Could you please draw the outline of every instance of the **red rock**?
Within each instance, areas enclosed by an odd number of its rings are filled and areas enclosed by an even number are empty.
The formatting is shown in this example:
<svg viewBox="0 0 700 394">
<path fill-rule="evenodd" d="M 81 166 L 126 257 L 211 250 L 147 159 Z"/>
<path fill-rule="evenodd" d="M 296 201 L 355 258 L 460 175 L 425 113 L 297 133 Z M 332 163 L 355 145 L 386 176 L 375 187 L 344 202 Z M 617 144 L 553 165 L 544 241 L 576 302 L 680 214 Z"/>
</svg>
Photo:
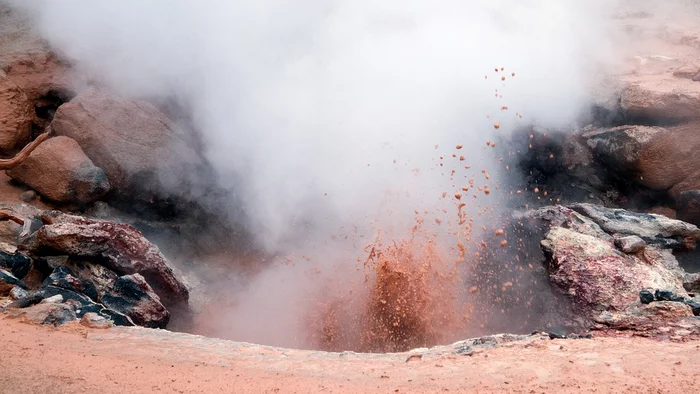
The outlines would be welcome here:
<svg viewBox="0 0 700 394">
<path fill-rule="evenodd" d="M 6 152 L 14 150 L 29 140 L 34 116 L 33 106 L 24 91 L 11 80 L 7 76 L 4 72 L 0 71 L 0 150 Z"/>
<path fill-rule="evenodd" d="M 189 291 L 174 271 L 169 261 L 162 255 L 157 246 L 148 241 L 137 229 L 130 225 L 103 220 L 96 220 L 65 214 L 55 211 L 48 211 L 41 217 L 45 224 L 36 233 L 28 248 L 40 255 L 47 249 L 55 253 L 87 258 L 95 264 L 100 264 L 120 275 L 141 274 L 167 307 L 175 305 L 186 304 L 189 298 Z"/>
<path fill-rule="evenodd" d="M 64 136 L 59 136 L 49 139 L 40 145 L 30 154 L 28 158 L 17 167 L 5 172 L 8 176 L 30 187 L 46 198 L 60 203 L 89 203 L 101 198 L 109 191 L 110 185 L 103 170 L 95 166 L 92 162 L 84 153 L 76 141 Z"/>
</svg>

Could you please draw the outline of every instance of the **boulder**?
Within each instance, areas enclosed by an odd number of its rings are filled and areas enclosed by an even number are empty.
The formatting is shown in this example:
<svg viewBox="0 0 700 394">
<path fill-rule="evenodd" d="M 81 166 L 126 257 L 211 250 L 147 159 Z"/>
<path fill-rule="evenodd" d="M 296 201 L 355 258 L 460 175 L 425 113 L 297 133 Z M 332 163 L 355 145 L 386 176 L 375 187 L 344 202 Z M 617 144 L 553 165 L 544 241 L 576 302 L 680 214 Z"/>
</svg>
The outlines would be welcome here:
<svg viewBox="0 0 700 394">
<path fill-rule="evenodd" d="M 667 268 L 663 262 L 651 259 L 643 260 L 634 256 L 620 254 L 608 241 L 561 227 L 553 227 L 541 244 L 547 258 L 547 269 L 550 282 L 568 296 L 583 313 L 590 313 L 603 310 L 624 311 L 637 302 L 640 290 L 651 288 L 671 289 L 679 294 L 685 294 L 682 283 L 675 272 Z"/>
<path fill-rule="evenodd" d="M 84 153 L 76 141 L 68 137 L 58 136 L 45 141 L 36 148 L 25 161 L 18 166 L 6 172 L 11 178 L 30 187 L 47 199 L 62 203 L 90 203 L 103 197 L 110 189 L 110 185 L 106 175 L 103 170 L 95 166 L 92 162 Z"/>
<path fill-rule="evenodd" d="M 151 104 L 144 102 L 127 100 L 98 89 L 90 89 L 79 94 L 71 101 L 59 107 L 52 122 L 52 127 L 56 134 L 66 136 L 76 140 L 90 159 L 105 171 L 116 196 L 129 201 L 151 202 L 155 199 L 181 198 L 189 199 L 199 186 L 194 184 L 206 168 L 205 160 L 187 144 L 184 132 Z"/>
<path fill-rule="evenodd" d="M 4 72 L 0 70 L 0 151 L 7 152 L 20 148 L 22 144 L 28 141 L 31 135 L 32 121 L 34 117 L 33 106 L 22 89 L 9 78 Z"/>
<path fill-rule="evenodd" d="M 582 134 L 582 137 L 586 139 L 587 144 L 598 160 L 610 169 L 614 171 L 630 174 L 637 174 L 639 171 L 639 155 L 643 148 L 654 136 L 669 132 L 665 129 L 660 127 L 636 126 L 620 126 L 612 128 L 594 130 Z"/>
<path fill-rule="evenodd" d="M 146 240 L 137 229 L 127 224 L 91 219 L 65 214 L 55 211 L 48 211 L 41 217 L 45 224 L 33 236 L 25 246 L 36 255 L 58 255 L 62 254 L 90 259 L 93 263 L 102 265 L 119 275 L 141 274 L 155 291 L 167 307 L 188 303 L 189 291 L 174 271 L 169 261 L 162 255 L 157 246 Z"/>
<path fill-rule="evenodd" d="M 160 302 L 158 295 L 156 295 L 142 276 L 138 274 L 121 276 L 115 283 L 111 292 L 101 295 L 102 303 L 109 308 L 117 311 L 130 317 L 133 322 L 138 325 L 153 328 L 165 328 L 169 322 L 170 314 L 167 310 Z"/>
</svg>

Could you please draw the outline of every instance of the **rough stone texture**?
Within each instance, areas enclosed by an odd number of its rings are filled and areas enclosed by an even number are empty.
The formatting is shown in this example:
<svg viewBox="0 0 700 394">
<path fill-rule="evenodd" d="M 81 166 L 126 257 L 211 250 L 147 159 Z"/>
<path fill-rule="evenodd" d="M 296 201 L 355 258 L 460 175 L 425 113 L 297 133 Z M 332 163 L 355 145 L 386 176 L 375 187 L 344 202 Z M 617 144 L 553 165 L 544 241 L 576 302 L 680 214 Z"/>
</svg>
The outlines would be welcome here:
<svg viewBox="0 0 700 394">
<path fill-rule="evenodd" d="M 26 290 L 26 285 L 21 281 L 9 272 L 3 269 L 0 269 L 0 296 L 7 296 L 14 287 L 18 286 Z"/>
<path fill-rule="evenodd" d="M 69 305 L 58 303 L 40 303 L 26 308 L 9 310 L 9 317 L 20 318 L 26 321 L 36 324 L 50 324 L 57 326 L 67 323 L 76 319 L 76 315 L 74 309 Z"/>
<path fill-rule="evenodd" d="M 616 246 L 621 250 L 626 253 L 636 253 L 642 250 L 646 247 L 646 242 L 642 239 L 635 235 L 630 236 L 616 237 L 614 241 Z"/>
<path fill-rule="evenodd" d="M 553 227 L 541 244 L 548 258 L 548 269 L 550 281 L 565 294 L 572 298 L 582 311 L 603 310 L 623 311 L 638 300 L 639 290 L 649 288 L 666 288 L 685 293 L 681 282 L 676 275 L 659 262 L 653 261 L 645 262 L 633 256 L 625 256 L 616 251 L 610 243 L 592 236 L 559 227 Z"/>
<path fill-rule="evenodd" d="M 21 165 L 6 172 L 11 178 L 29 186 L 44 197 L 57 202 L 66 203 L 88 203 L 101 198 L 110 190 L 109 182 L 103 170 L 95 166 L 92 162 L 84 153 L 76 141 L 68 137 L 58 136 L 47 140 L 37 147 Z"/>
<path fill-rule="evenodd" d="M 630 212 L 626 210 L 607 208 L 590 204 L 571 204 L 570 208 L 586 216 L 608 234 L 635 235 L 643 239 L 646 243 L 664 247 L 685 247 L 694 248 L 696 240 L 700 238 L 700 230 L 697 226 L 677 220 L 672 219 L 659 215 Z"/>
<path fill-rule="evenodd" d="M 42 286 L 48 286 L 50 285 L 62 288 L 86 295 L 94 301 L 98 301 L 99 300 L 97 291 L 95 287 L 91 282 L 82 280 L 74 275 L 72 271 L 67 267 L 57 267 L 52 273 L 44 282 Z"/>
<path fill-rule="evenodd" d="M 100 329 L 106 329 L 114 326 L 114 324 L 109 320 L 102 316 L 98 314 L 93 312 L 88 313 L 84 314 L 80 321 L 81 325 L 91 328 Z"/>
<path fill-rule="evenodd" d="M 149 201 L 155 198 L 179 197 L 188 198 L 194 190 L 192 183 L 195 179 L 194 174 L 202 174 L 206 162 L 184 141 L 185 134 L 163 114 L 149 103 L 126 100 L 97 89 L 89 89 L 59 108 L 52 122 L 52 128 L 57 134 L 74 138 L 94 163 L 105 171 L 116 194 L 129 200 Z"/>
<path fill-rule="evenodd" d="M 700 118 L 700 87 L 681 79 L 664 81 L 663 85 L 655 80 L 641 80 L 627 86 L 623 91 L 621 97 L 621 108 L 629 118 L 638 120 L 679 121 L 691 120 Z"/>
<path fill-rule="evenodd" d="M 677 219 L 685 221 L 696 225 L 700 225 L 700 190 L 689 190 L 679 193 L 676 204 Z"/>
<path fill-rule="evenodd" d="M 102 300 L 100 295 L 110 292 L 119 276 L 114 272 L 103 266 L 71 257 L 67 261 L 65 265 L 66 267 L 70 268 L 77 277 L 86 282 L 90 282 L 96 289 L 98 296 L 98 301 Z"/>
<path fill-rule="evenodd" d="M 672 322 L 682 322 L 686 320 L 686 328 L 690 328 L 695 332 L 700 332 L 700 326 L 694 317 L 691 306 L 681 302 L 663 301 L 658 301 L 636 307 L 629 313 L 605 311 L 595 317 L 595 322 L 617 330 L 656 331 Z"/>
<path fill-rule="evenodd" d="M 24 91 L 0 69 L 0 151 L 7 152 L 11 151 L 19 147 L 23 143 L 28 141 L 30 137 L 33 117 L 34 117 L 33 106 Z"/>
<path fill-rule="evenodd" d="M 32 231 L 36 231 L 41 225 L 41 220 L 40 218 L 43 211 L 33 206 L 23 203 L 0 203 L 0 209 L 8 209 L 20 216 L 29 219 L 32 223 Z M 12 221 L 0 221 L 0 242 L 12 245 L 16 245 L 23 230 L 22 226 Z"/>
<path fill-rule="evenodd" d="M 120 275 L 141 274 L 155 291 L 166 306 L 186 304 L 189 297 L 188 289 L 175 274 L 171 265 L 155 245 L 145 239 L 139 231 L 130 225 L 100 220 L 94 220 L 53 211 L 48 211 L 42 218 L 46 224 L 39 229 L 27 247 L 38 255 L 52 255 L 61 254 L 89 258 L 94 262 L 102 265 Z"/>
<path fill-rule="evenodd" d="M 650 188 L 660 190 L 668 190 L 671 197 L 677 199 L 681 192 L 689 190 L 700 190 L 700 168 L 697 164 L 697 153 L 700 148 L 700 123 L 695 122 L 667 128 L 669 132 L 658 134 L 647 143 L 639 153 L 639 173 L 643 178 L 638 182 Z"/>
<path fill-rule="evenodd" d="M 19 279 L 23 279 L 27 276 L 30 271 L 32 267 L 32 263 L 30 258 L 23 254 L 18 252 L 12 253 L 7 253 L 3 251 L 0 251 L 0 267 L 10 270 L 13 275 Z"/>
<path fill-rule="evenodd" d="M 102 301 L 105 306 L 129 316 L 135 324 L 142 326 L 153 328 L 165 328 L 169 322 L 170 314 L 164 306 L 160 303 L 160 299 L 154 292 L 142 276 L 138 274 L 121 276 L 115 283 L 113 289 L 110 293 L 102 295 Z"/>
<path fill-rule="evenodd" d="M 611 169 L 617 171 L 633 173 L 638 171 L 638 165 L 639 155 L 644 145 L 650 141 L 654 136 L 669 132 L 661 127 L 633 126 L 621 126 L 609 129 L 602 129 L 589 132 L 583 134 L 589 147 L 599 160 Z"/>
</svg>

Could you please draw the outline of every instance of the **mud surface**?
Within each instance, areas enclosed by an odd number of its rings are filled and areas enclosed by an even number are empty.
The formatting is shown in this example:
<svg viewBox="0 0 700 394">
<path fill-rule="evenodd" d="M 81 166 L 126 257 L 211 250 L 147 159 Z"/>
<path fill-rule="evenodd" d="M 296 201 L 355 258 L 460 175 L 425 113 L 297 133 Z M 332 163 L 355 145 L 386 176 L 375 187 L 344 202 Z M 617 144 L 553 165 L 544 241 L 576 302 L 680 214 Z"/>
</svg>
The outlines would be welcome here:
<svg viewBox="0 0 700 394">
<path fill-rule="evenodd" d="M 700 342 L 674 343 L 638 338 L 608 338 L 553 340 L 536 337 L 502 344 L 495 348 L 475 349 L 469 353 L 456 354 L 455 347 L 443 347 L 416 352 L 414 358 L 408 353 L 382 354 L 329 353 L 265 347 L 156 330 L 115 328 L 107 330 L 91 330 L 74 323 L 57 329 L 34 326 L 3 317 L 0 321 L 0 336 L 3 340 L 3 367 L 0 371 L 0 393 L 75 393 L 92 392 L 111 393 L 168 392 L 191 393 L 227 392 L 246 393 L 302 393 L 313 392 L 346 393 L 380 392 L 385 393 L 482 392 L 487 393 L 595 392 L 662 393 L 693 392 L 697 387 L 696 367 L 700 359 Z"/>
</svg>

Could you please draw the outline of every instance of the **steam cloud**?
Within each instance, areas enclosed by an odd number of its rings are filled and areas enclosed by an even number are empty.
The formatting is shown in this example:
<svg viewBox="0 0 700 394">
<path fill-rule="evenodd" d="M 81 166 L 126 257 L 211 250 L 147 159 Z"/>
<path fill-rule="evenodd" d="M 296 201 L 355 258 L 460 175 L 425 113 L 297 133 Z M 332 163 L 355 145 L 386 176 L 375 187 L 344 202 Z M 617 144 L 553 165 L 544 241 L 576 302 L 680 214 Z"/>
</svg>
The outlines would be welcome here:
<svg viewBox="0 0 700 394">
<path fill-rule="evenodd" d="M 535 0 L 418 1 L 322 0 L 163 1 L 17 0 L 16 5 L 32 11 L 38 30 L 60 53 L 75 61 L 78 73 L 97 79 L 123 95 L 134 97 L 177 97 L 190 105 L 196 128 L 202 133 L 206 152 L 224 186 L 240 192 L 248 219 L 259 241 L 270 253 L 313 254 L 321 259 L 356 261 L 363 243 L 345 245 L 347 252 L 325 244 L 329 234 L 353 232 L 370 240 L 378 227 L 398 237 L 410 228 L 414 210 L 440 209 L 439 194 L 452 183 L 436 169 L 436 145 L 449 148 L 461 143 L 469 164 L 492 171 L 497 164 L 493 151 L 484 149 L 484 142 L 525 122 L 546 127 L 572 126 L 591 99 L 591 89 L 603 71 L 616 62 L 614 42 L 608 40 L 610 21 L 619 1 Z M 267 272 L 251 285 L 250 301 L 240 315 L 261 317 L 258 328 L 273 320 L 281 326 L 291 325 L 292 315 L 284 300 L 300 299 L 303 287 L 314 285 L 296 270 L 288 267 Z M 256 334 L 245 331 L 246 340 L 271 340 L 275 333 Z M 292 346 L 297 339 L 277 336 L 277 341 Z M 494 67 L 505 67 L 505 73 L 494 74 Z M 492 128 L 495 121 L 501 122 L 499 131 Z M 493 96 L 496 88 L 504 99 Z M 353 271 L 346 266 L 340 272 Z"/>
</svg>

